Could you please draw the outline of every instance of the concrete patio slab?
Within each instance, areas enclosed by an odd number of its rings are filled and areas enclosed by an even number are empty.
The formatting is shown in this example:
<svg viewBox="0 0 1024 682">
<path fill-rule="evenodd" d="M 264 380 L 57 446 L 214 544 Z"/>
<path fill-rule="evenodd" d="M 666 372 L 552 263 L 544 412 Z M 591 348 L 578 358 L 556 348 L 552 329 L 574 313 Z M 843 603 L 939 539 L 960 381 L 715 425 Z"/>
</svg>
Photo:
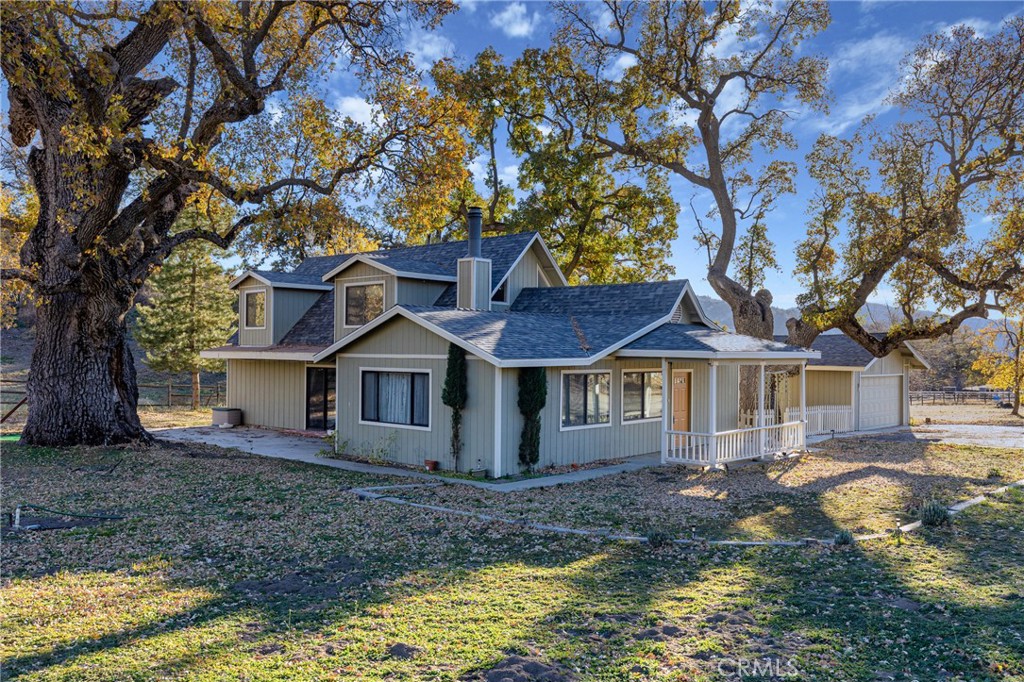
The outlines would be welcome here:
<svg viewBox="0 0 1024 682">
<path fill-rule="evenodd" d="M 501 482 L 454 478 L 404 468 L 374 465 L 322 456 L 331 447 L 323 440 L 306 436 L 283 433 L 268 429 L 245 427 L 226 429 L 211 427 L 189 427 L 154 430 L 152 435 L 172 442 L 201 443 L 234 449 L 251 454 L 290 460 L 372 475 L 403 477 L 439 483 L 451 483 L 500 492 L 508 492 L 547 487 L 590 480 L 660 465 L 660 455 L 654 454 L 631 458 L 619 464 L 580 470 L 559 474 Z"/>
</svg>

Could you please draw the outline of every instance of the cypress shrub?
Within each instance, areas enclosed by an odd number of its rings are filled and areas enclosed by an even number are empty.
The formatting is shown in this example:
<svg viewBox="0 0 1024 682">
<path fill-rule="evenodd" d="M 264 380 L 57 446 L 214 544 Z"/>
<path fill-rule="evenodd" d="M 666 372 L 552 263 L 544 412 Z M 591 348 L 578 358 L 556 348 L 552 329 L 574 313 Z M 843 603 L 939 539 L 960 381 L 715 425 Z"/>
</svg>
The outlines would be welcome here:
<svg viewBox="0 0 1024 682">
<path fill-rule="evenodd" d="M 547 393 L 546 370 L 541 367 L 520 368 L 518 378 L 518 406 L 524 420 L 519 449 L 519 461 L 528 472 L 539 460 L 541 420 L 540 413 L 546 403 Z"/>
<path fill-rule="evenodd" d="M 468 396 L 467 387 L 468 383 L 466 358 L 464 349 L 451 342 L 449 346 L 445 381 L 442 391 L 442 402 L 452 409 L 451 422 L 451 449 L 454 462 L 454 467 L 457 471 L 462 447 L 461 430 L 462 412 L 467 402 Z"/>
</svg>

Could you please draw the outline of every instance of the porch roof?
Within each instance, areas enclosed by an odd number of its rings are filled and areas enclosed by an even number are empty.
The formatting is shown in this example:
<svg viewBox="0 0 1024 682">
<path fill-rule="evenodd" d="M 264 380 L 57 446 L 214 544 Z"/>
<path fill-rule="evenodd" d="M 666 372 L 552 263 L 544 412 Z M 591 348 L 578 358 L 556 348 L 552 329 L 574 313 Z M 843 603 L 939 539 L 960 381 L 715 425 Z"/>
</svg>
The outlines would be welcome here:
<svg viewBox="0 0 1024 682">
<path fill-rule="evenodd" d="M 703 326 L 686 324 L 664 324 L 625 346 L 616 354 L 625 357 L 672 357 L 781 360 L 787 362 L 820 358 L 818 351 L 769 340 L 712 329 Z"/>
</svg>

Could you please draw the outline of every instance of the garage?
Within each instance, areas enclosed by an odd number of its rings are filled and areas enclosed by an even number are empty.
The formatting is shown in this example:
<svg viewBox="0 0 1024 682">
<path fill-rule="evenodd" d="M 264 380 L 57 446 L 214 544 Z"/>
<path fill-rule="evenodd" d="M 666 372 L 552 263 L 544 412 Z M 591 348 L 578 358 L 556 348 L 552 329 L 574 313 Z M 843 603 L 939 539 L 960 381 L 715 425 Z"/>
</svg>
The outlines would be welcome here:
<svg viewBox="0 0 1024 682">
<path fill-rule="evenodd" d="M 902 375 L 890 375 L 886 376 L 861 376 L 860 401 L 861 410 L 860 419 L 860 428 L 866 430 L 897 426 L 902 423 L 901 407 L 903 403 L 902 398 L 902 391 L 903 379 Z"/>
</svg>

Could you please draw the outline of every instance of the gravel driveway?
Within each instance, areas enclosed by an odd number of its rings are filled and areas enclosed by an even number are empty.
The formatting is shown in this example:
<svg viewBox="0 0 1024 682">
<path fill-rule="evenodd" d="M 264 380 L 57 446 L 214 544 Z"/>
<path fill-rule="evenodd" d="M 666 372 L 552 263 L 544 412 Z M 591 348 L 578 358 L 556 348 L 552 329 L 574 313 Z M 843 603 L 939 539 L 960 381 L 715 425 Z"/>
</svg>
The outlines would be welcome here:
<svg viewBox="0 0 1024 682">
<path fill-rule="evenodd" d="M 875 439 L 894 442 L 903 442 L 926 441 L 961 445 L 991 447 L 1014 447 L 1024 449 L 1024 427 L 1016 426 L 983 425 L 969 424 L 934 424 L 932 425 L 915 427 L 910 431 L 891 432 L 874 436 Z"/>
</svg>

